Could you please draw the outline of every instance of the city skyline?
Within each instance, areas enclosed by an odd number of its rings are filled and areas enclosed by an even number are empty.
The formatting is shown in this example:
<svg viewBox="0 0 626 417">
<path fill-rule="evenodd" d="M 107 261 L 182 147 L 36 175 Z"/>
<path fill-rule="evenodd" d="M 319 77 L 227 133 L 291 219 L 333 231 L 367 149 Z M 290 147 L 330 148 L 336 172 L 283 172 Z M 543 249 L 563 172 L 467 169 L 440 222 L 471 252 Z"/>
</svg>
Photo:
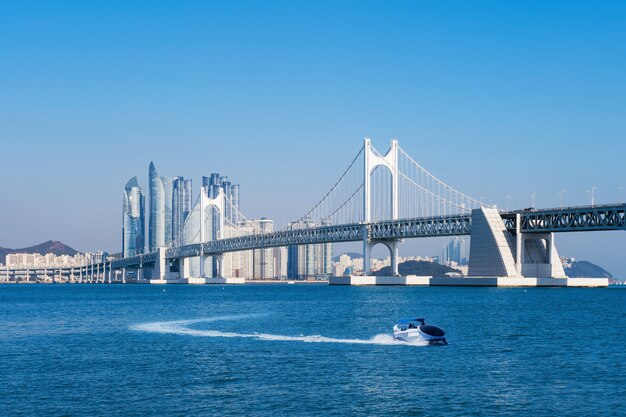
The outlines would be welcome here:
<svg viewBox="0 0 626 417">
<path fill-rule="evenodd" d="M 50 13 L 48 26 L 37 26 L 26 8 L 10 4 L 1 18 L 0 33 L 12 42 L 0 48 L 13 65 L 0 68 L 0 84 L 5 94 L 0 106 L 4 159 L 0 172 L 8 181 L 0 214 L 1 246 L 20 247 L 50 239 L 61 240 L 83 251 L 119 252 L 119 189 L 153 159 L 161 172 L 180 172 L 197 182 L 205 172 L 230 172 L 246 189 L 246 213 L 256 218 L 270 217 L 280 228 L 303 213 L 329 186 L 366 135 L 382 149 L 395 136 L 423 165 L 456 187 L 501 207 L 551 206 L 589 204 L 593 190 L 596 202 L 620 202 L 625 182 L 618 170 L 624 153 L 626 129 L 622 121 L 625 63 L 619 51 L 626 37 L 619 20 L 608 17 L 603 9 L 583 4 L 555 6 L 527 13 L 523 5 L 492 4 L 443 11 L 438 5 L 403 6 L 392 10 L 354 12 L 353 20 L 364 26 L 342 24 L 347 6 L 313 5 L 305 12 L 281 3 L 259 11 L 252 3 L 243 17 L 226 6 L 190 11 L 175 10 L 172 25 L 163 25 L 157 36 L 177 43 L 154 46 L 141 33 L 167 21 L 172 10 L 154 10 L 140 23 L 135 14 L 147 10 L 145 3 L 114 11 L 103 9 L 95 13 L 79 8 Z M 618 276 L 626 273 L 619 257 L 626 240 L 621 232 L 558 236 L 560 253 L 596 262 Z M 401 249 L 430 255 L 438 253 L 441 242 L 425 241 L 402 245 Z M 296 31 L 305 14 L 319 23 Z M 143 63 L 129 59 L 136 48 L 141 46 Z M 64 187 L 39 187 L 41 178 Z M 37 60 L 45 60 L 47 72 L 38 72 Z M 54 202 L 42 214 L 38 201 Z M 346 43 L 327 47 L 335 35 Z M 137 26 L 109 25 L 113 21 L 132 22 Z M 150 183 L 142 175 L 140 181 L 146 194 Z M 230 48 L 212 39 L 230 39 Z M 289 30 L 294 36 L 291 41 L 280 36 Z M 107 70 L 95 66 L 101 59 L 107 63 Z M 247 65 L 245 76 L 235 69 Z M 207 30 L 205 20 L 216 23 Z M 49 42 L 37 41 L 44 34 Z"/>
</svg>

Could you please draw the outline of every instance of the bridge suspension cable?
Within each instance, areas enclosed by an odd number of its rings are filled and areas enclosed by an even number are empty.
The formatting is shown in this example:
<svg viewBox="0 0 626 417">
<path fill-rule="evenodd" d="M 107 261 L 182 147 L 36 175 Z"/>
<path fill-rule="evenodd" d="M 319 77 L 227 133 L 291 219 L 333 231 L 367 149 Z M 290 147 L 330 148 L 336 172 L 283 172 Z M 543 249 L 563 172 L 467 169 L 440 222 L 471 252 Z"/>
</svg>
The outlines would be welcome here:
<svg viewBox="0 0 626 417">
<path fill-rule="evenodd" d="M 360 149 L 339 178 L 324 196 L 305 214 L 296 220 L 291 222 L 285 229 L 296 228 L 304 226 L 308 227 L 332 224 L 339 224 L 359 222 L 362 218 L 362 201 L 358 197 L 362 195 L 363 183 L 363 158 L 364 146 Z"/>
<path fill-rule="evenodd" d="M 474 209 L 485 205 L 479 201 L 459 191 L 445 183 L 423 167 L 405 152 L 402 148 L 398 147 L 397 165 L 399 180 L 399 213 L 400 218 L 439 216 L 445 216 L 466 213 Z"/>
<path fill-rule="evenodd" d="M 484 206 L 481 202 L 449 186 L 419 164 L 394 142 L 389 152 L 384 156 L 368 144 L 370 140 L 366 140 L 366 145 L 362 146 L 334 184 L 315 205 L 302 216 L 288 225 L 286 229 L 315 227 L 320 226 L 359 223 L 365 220 L 364 209 L 365 198 L 369 198 L 370 221 L 384 221 L 396 218 L 414 218 L 465 214 L 474 208 Z M 226 194 L 220 194 L 221 200 L 207 199 L 206 194 L 202 200 L 205 207 L 201 209 L 199 197 L 185 223 L 182 235 L 176 238 L 174 245 L 199 243 L 203 235 L 205 241 L 217 239 L 218 236 L 229 237 L 268 232 L 259 221 L 248 219 Z M 365 175 L 369 175 L 369 189 L 366 190 Z M 373 165 L 367 160 L 371 157 L 377 162 Z M 204 219 L 200 219 L 200 214 L 204 212 Z"/>
</svg>

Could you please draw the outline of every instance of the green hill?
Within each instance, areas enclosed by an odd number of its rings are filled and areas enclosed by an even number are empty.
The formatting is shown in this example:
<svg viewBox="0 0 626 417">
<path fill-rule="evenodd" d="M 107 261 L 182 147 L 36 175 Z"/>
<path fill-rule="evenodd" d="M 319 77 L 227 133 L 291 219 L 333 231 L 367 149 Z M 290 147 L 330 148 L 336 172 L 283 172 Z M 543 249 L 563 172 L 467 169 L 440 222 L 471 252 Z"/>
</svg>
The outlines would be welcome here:
<svg viewBox="0 0 626 417">
<path fill-rule="evenodd" d="M 410 275 L 444 277 L 446 273 L 459 273 L 461 272 L 450 267 L 427 261 L 406 261 L 398 265 L 398 269 L 401 276 Z M 391 267 L 385 267 L 372 273 L 374 275 L 386 276 L 391 275 Z"/>
<path fill-rule="evenodd" d="M 599 266 L 587 261 L 573 261 L 570 268 L 565 268 L 565 272 L 568 277 L 575 278 L 607 278 L 612 279 L 613 277 L 610 273 Z"/>
</svg>

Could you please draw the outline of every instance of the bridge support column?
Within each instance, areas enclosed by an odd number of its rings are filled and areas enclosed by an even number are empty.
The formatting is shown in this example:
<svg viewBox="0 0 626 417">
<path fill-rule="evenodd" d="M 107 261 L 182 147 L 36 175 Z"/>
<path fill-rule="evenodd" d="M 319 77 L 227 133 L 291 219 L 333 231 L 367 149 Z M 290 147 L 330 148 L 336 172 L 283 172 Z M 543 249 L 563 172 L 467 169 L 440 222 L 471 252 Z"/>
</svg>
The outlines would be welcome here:
<svg viewBox="0 0 626 417">
<path fill-rule="evenodd" d="M 386 245 L 389 247 L 391 254 L 390 260 L 391 262 L 391 267 L 392 275 L 395 276 L 401 275 L 399 274 L 398 265 L 398 246 L 400 242 L 401 241 L 395 240 L 390 242 Z"/>
<path fill-rule="evenodd" d="M 199 257 L 199 272 L 200 278 L 206 278 L 206 264 L 208 257 L 207 255 L 201 254 Z"/>
<path fill-rule="evenodd" d="M 521 277 L 516 267 L 516 254 L 515 241 L 512 233 L 508 231 L 497 209 L 483 207 L 472 211 L 472 222 L 470 247 L 469 276 L 486 277 Z"/>
<path fill-rule="evenodd" d="M 529 277 L 548 278 L 565 278 L 566 276 L 557 250 L 554 241 L 554 233 L 523 233 L 520 237 L 521 242 L 522 260 L 521 268 L 523 276 Z"/>
<path fill-rule="evenodd" d="M 371 246 L 369 236 L 369 231 L 366 225 L 363 228 L 363 274 L 366 276 L 370 275 L 371 271 L 371 266 L 370 262 L 371 254 Z"/>
<path fill-rule="evenodd" d="M 179 261 L 179 275 L 180 279 L 188 279 L 190 276 L 189 269 L 190 271 L 190 258 L 180 258 Z"/>
<path fill-rule="evenodd" d="M 515 256 L 516 270 L 518 275 L 522 276 L 522 244 L 521 221 L 521 214 L 517 213 L 515 222 L 516 226 L 516 251 Z"/>
<path fill-rule="evenodd" d="M 391 275 L 396 276 L 400 275 L 398 270 L 399 258 L 398 252 L 399 244 L 403 241 L 398 239 L 377 239 L 375 240 L 369 240 L 364 243 L 364 254 L 363 263 L 364 275 L 367 276 L 371 275 L 371 252 L 374 246 L 380 243 L 387 247 L 390 252 L 390 263 Z"/>
<path fill-rule="evenodd" d="M 216 255 L 215 258 L 218 264 L 217 267 L 217 272 L 218 278 L 224 278 L 223 273 L 223 264 L 224 254 L 218 254 L 220 255 Z"/>
<path fill-rule="evenodd" d="M 166 251 L 166 247 L 160 247 L 157 251 L 157 256 L 154 267 L 152 275 L 152 280 L 168 280 L 170 277 L 169 264 L 168 260 L 165 255 Z"/>
<path fill-rule="evenodd" d="M 521 222 L 521 215 L 516 215 L 516 228 L 515 235 L 507 229 L 498 210 L 489 208 L 481 208 L 472 211 L 472 222 L 470 252 L 469 277 L 489 277 L 512 278 L 526 277 L 531 278 L 566 278 L 557 250 L 554 245 L 554 235 L 550 233 L 522 233 L 520 228 Z"/>
</svg>

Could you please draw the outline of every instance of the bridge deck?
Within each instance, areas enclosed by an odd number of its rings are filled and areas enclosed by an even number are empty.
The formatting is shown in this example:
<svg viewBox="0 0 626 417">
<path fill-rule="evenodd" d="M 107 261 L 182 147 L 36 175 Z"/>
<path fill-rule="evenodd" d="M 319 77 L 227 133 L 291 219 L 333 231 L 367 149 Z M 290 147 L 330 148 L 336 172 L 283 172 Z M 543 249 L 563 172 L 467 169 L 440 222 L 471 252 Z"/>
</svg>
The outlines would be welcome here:
<svg viewBox="0 0 626 417">
<path fill-rule="evenodd" d="M 363 240 L 366 236 L 370 239 L 393 239 L 465 235 L 471 234 L 471 214 L 374 222 L 366 224 L 361 223 L 288 230 L 264 234 L 255 234 L 200 243 L 196 243 L 168 249 L 166 254 L 167 258 L 179 258 L 206 255 L 210 255 L 263 248 L 335 242 L 350 242 Z M 502 217 L 508 229 L 512 231 L 516 230 L 515 220 L 518 213 L 521 218 L 521 230 L 525 233 L 541 233 L 612 230 L 626 230 L 626 204 L 571 207 L 560 209 L 528 209 L 519 211 L 503 212 Z M 157 252 L 111 261 L 112 268 L 121 268 L 155 262 Z"/>
</svg>

